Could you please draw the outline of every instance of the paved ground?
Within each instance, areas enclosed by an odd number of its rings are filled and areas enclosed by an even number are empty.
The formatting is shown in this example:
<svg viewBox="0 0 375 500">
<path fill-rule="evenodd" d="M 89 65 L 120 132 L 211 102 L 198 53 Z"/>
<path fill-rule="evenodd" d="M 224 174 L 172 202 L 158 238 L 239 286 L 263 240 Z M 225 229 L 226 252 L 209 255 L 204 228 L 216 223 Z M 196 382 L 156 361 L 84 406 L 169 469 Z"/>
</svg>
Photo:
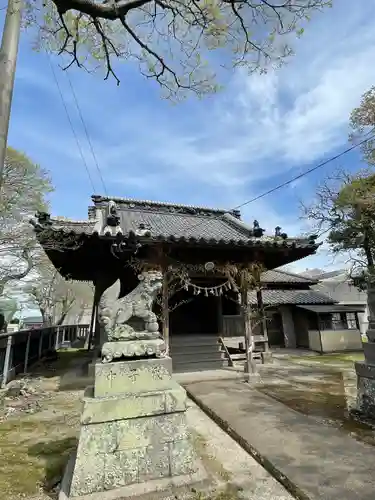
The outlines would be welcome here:
<svg viewBox="0 0 375 500">
<path fill-rule="evenodd" d="M 216 477 L 216 481 L 222 484 L 222 488 L 229 484 L 234 490 L 240 490 L 239 500 L 292 500 L 293 498 L 279 482 L 275 479 L 250 455 L 213 421 L 196 406 L 193 402 L 189 400 L 189 407 L 187 413 L 188 424 L 194 434 L 200 436 L 202 445 L 198 451 L 203 458 L 203 462 L 208 472 Z"/>
<path fill-rule="evenodd" d="M 240 380 L 218 380 L 193 383 L 186 386 L 192 398 L 225 426 L 254 454 L 259 453 L 265 460 L 265 466 L 273 470 L 300 498 L 315 500 L 373 500 L 375 488 L 374 466 L 375 448 L 368 444 L 354 439 L 345 431 L 326 423 L 314 415 L 306 415 L 289 407 Z M 300 367 L 281 367 L 274 366 L 262 372 L 261 381 L 266 387 L 278 378 L 279 388 L 283 388 L 280 374 L 285 374 L 284 382 L 288 385 L 287 378 L 294 374 L 294 378 L 301 381 L 306 377 L 314 378 L 314 371 L 310 374 Z"/>
</svg>

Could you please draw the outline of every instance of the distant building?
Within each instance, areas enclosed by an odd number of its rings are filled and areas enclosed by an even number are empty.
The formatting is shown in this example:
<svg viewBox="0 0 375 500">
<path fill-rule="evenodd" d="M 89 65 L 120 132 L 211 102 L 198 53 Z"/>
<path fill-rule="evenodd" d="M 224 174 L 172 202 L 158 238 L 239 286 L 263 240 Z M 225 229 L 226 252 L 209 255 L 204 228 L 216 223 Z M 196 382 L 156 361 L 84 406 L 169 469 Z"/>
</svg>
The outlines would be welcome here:
<svg viewBox="0 0 375 500">
<path fill-rule="evenodd" d="M 359 329 L 360 327 L 361 334 L 366 333 L 368 326 L 367 292 L 359 290 L 353 283 L 348 274 L 347 270 L 343 269 L 327 272 L 317 269 L 310 270 L 307 270 L 301 275 L 312 278 L 319 282 L 311 288 L 328 296 L 340 305 L 351 306 L 363 306 L 364 311 L 358 313 Z"/>
<path fill-rule="evenodd" d="M 40 316 L 34 316 L 32 317 L 27 317 L 22 319 L 22 326 L 20 329 L 24 330 L 26 329 L 39 328 L 43 326 L 43 318 Z"/>
</svg>

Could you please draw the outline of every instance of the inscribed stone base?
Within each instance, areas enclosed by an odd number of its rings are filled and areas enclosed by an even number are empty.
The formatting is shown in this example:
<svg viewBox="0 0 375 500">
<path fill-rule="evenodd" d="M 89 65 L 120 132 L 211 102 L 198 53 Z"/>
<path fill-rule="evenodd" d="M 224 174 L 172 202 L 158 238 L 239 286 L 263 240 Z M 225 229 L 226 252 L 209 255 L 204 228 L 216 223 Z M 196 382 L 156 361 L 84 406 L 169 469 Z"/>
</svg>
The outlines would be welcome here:
<svg viewBox="0 0 375 500">
<path fill-rule="evenodd" d="M 203 465 L 203 463 L 199 462 L 197 471 L 191 474 L 165 478 L 160 478 L 141 483 L 134 483 L 130 485 L 110 490 L 93 493 L 74 497 L 69 494 L 73 471 L 75 466 L 76 454 L 71 456 L 66 468 L 61 484 L 58 500 L 122 500 L 127 498 L 143 500 L 162 500 L 166 498 L 175 498 L 181 494 L 183 497 L 194 488 L 196 490 L 210 490 L 212 487 L 212 480 L 208 475 Z"/>
<path fill-rule="evenodd" d="M 170 357 L 158 359 L 147 359 L 132 361 L 117 361 L 110 363 L 102 363 L 99 359 L 95 365 L 94 398 L 103 397 L 158 390 L 164 390 L 170 388 L 172 383 L 172 361 Z"/>
<path fill-rule="evenodd" d="M 357 375 L 357 410 L 359 414 L 368 419 L 375 419 L 375 365 L 369 364 L 365 362 L 356 362 L 355 367 Z"/>
<path fill-rule="evenodd" d="M 171 358 L 131 361 L 122 361 L 106 364 L 96 363 L 94 389 L 90 388 L 85 392 L 79 441 L 71 484 L 70 497 L 76 497 L 115 489 L 152 480 L 192 474 L 197 470 L 198 462 L 191 441 L 186 422 L 186 392 L 171 379 Z"/>
</svg>

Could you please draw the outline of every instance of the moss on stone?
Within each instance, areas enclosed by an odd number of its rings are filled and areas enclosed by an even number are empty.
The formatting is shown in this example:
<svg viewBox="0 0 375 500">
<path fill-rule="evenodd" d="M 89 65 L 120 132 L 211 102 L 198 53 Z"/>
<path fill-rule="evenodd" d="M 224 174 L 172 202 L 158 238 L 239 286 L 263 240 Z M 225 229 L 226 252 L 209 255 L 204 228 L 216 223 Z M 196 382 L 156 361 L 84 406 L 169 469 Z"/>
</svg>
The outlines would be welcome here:
<svg viewBox="0 0 375 500">
<path fill-rule="evenodd" d="M 231 481 L 232 476 L 214 456 L 210 454 L 207 448 L 207 440 L 202 435 L 195 431 L 192 432 L 193 445 L 197 454 L 202 460 L 203 463 L 210 472 L 220 477 L 224 481 Z M 226 500 L 220 498 L 217 500 Z"/>
<path fill-rule="evenodd" d="M 205 493 L 199 492 L 194 495 L 193 500 L 242 500 L 243 496 L 241 494 L 241 489 L 236 486 L 229 483 L 226 487 L 221 490 L 217 491 L 213 493 Z"/>
<path fill-rule="evenodd" d="M 289 359 L 292 361 L 296 361 L 304 363 L 319 363 L 328 365 L 333 364 L 341 363 L 342 364 L 351 364 L 357 361 L 364 361 L 364 352 L 350 352 L 348 353 L 336 353 L 319 355 L 299 356 L 291 356 Z"/>
</svg>

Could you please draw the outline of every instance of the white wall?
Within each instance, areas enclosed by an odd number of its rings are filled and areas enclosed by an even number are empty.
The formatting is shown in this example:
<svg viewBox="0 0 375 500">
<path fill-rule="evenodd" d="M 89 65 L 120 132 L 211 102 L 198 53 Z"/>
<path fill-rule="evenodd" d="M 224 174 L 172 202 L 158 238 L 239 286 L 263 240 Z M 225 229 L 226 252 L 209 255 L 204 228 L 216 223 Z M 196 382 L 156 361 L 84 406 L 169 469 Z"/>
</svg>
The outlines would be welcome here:
<svg viewBox="0 0 375 500">
<path fill-rule="evenodd" d="M 330 330 L 326 331 L 321 331 L 321 340 L 322 344 L 323 352 L 334 352 L 356 350 L 362 350 L 362 344 L 361 335 L 359 330 Z"/>
<path fill-rule="evenodd" d="M 361 335 L 367 332 L 368 326 L 368 308 L 366 305 L 366 309 L 364 313 L 358 313 L 358 318 Z"/>
<path fill-rule="evenodd" d="M 320 334 L 319 330 L 309 330 L 308 334 L 309 338 L 309 348 L 314 351 L 319 352 L 321 352 L 322 349 L 320 339 Z"/>
</svg>

